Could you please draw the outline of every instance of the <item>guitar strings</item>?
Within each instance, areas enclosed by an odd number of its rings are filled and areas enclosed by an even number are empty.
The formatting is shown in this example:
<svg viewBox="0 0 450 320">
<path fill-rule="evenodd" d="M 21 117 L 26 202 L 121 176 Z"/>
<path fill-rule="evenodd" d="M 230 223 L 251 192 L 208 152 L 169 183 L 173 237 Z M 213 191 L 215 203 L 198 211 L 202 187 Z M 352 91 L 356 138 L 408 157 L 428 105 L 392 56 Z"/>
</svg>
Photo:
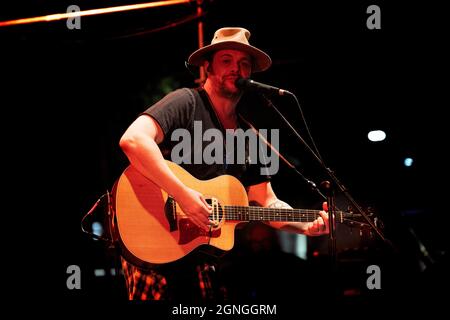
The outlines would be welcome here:
<svg viewBox="0 0 450 320">
<path fill-rule="evenodd" d="M 225 210 L 225 216 L 226 220 L 243 221 L 262 221 L 311 222 L 320 217 L 319 210 L 313 209 L 268 208 L 253 206 L 223 206 L 217 205 L 210 216 L 214 220 L 221 220 L 221 215 Z M 361 222 L 346 218 L 345 215 L 352 215 L 340 210 L 336 212 L 337 220 L 361 224 Z M 174 215 L 176 211 L 176 201 L 172 201 Z"/>
</svg>

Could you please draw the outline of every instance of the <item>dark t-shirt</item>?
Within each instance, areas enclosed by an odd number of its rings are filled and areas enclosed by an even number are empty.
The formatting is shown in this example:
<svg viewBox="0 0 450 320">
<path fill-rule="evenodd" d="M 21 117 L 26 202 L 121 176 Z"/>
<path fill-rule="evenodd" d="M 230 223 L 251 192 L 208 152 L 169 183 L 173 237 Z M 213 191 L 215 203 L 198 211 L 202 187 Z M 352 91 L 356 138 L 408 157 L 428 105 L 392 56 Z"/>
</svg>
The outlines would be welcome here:
<svg viewBox="0 0 450 320">
<path fill-rule="evenodd" d="M 250 153 L 249 138 L 243 139 L 244 135 L 233 136 L 233 143 L 231 147 L 227 135 L 208 98 L 207 93 L 202 89 L 194 89 L 182 88 L 170 93 L 143 113 L 149 115 L 157 121 L 164 133 L 164 141 L 159 145 L 165 158 L 178 163 L 196 178 L 203 180 L 210 179 L 225 174 L 233 175 L 246 187 L 270 180 L 268 175 L 262 173 L 260 169 L 264 167 L 257 158 L 258 153 Z M 215 138 L 204 134 L 208 129 L 214 129 L 221 134 L 222 141 L 218 142 Z M 224 147 L 222 153 L 211 152 L 213 142 Z M 238 127 L 249 134 L 253 134 L 245 123 L 238 121 Z M 204 154 L 212 154 L 214 162 L 205 160 Z M 181 141 L 188 147 L 182 153 L 180 145 Z M 175 158 L 183 160 L 174 161 L 171 153 L 176 148 Z M 239 144 L 238 139 L 245 140 Z M 183 140 L 189 137 L 187 141 Z"/>
</svg>

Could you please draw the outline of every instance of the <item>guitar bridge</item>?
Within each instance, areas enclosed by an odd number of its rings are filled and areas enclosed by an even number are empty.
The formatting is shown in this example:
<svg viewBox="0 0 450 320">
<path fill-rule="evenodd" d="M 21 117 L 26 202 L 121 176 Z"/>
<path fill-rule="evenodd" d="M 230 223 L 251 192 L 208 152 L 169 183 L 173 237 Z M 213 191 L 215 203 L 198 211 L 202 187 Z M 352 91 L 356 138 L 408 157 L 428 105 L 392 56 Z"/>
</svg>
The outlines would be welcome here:
<svg viewBox="0 0 450 320">
<path fill-rule="evenodd" d="M 165 213 L 166 220 L 167 220 L 169 224 L 169 228 L 170 232 L 178 230 L 176 204 L 175 200 L 170 196 L 169 196 L 166 201 L 164 209 Z"/>
</svg>

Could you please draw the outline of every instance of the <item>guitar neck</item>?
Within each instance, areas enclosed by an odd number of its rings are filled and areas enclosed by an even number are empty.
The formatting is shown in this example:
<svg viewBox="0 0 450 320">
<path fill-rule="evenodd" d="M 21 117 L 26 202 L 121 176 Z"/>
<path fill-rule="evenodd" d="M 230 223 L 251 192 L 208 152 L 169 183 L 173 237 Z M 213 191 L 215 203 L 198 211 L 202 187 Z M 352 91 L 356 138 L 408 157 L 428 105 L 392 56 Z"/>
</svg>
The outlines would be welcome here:
<svg viewBox="0 0 450 320">
<path fill-rule="evenodd" d="M 291 209 L 271 208 L 252 206 L 225 206 L 224 211 L 226 220 L 247 221 L 270 221 L 293 222 L 312 222 L 320 216 L 319 211 L 321 210 L 297 209 Z M 336 214 L 338 220 L 343 213 L 343 212 L 338 211 Z"/>
</svg>

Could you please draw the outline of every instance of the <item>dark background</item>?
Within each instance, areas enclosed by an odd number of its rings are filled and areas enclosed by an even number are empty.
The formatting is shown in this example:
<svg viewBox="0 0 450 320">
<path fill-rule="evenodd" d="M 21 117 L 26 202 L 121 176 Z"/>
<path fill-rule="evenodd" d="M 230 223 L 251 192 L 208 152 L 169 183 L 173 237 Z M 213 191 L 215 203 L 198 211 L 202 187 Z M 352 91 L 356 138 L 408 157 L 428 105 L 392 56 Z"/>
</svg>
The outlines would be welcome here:
<svg viewBox="0 0 450 320">
<path fill-rule="evenodd" d="M 270 54 L 274 64 L 268 72 L 254 75 L 253 79 L 287 89 L 297 95 L 316 143 L 325 161 L 363 207 L 372 207 L 384 223 L 384 231 L 397 247 L 394 254 L 373 238 L 351 240 L 346 229 L 339 229 L 338 238 L 350 244 L 338 245 L 346 263 L 357 269 L 356 274 L 369 264 L 367 250 L 375 250 L 376 262 L 386 267 L 386 292 L 422 298 L 435 291 L 445 278 L 444 266 L 448 266 L 448 247 L 446 241 L 448 222 L 446 184 L 446 122 L 443 115 L 448 104 L 448 67 L 444 10 L 435 2 L 402 2 L 292 1 L 257 1 L 217 0 L 204 2 L 205 45 L 209 43 L 215 30 L 223 26 L 242 26 L 252 31 L 251 43 Z M 195 87 L 196 71 L 185 68 L 185 60 L 197 47 L 197 19 L 185 20 L 196 12 L 195 4 L 81 18 L 81 30 L 67 30 L 65 20 L 61 21 L 0 28 L 4 152 L 5 172 L 8 177 L 8 195 L 14 204 L 6 216 L 13 220 L 9 225 L 20 240 L 22 250 L 10 249 L 27 273 L 35 274 L 36 288 L 47 289 L 49 299 L 64 297 L 69 300 L 82 298 L 123 297 L 123 284 L 119 276 L 94 277 L 93 269 L 114 267 L 114 257 L 111 251 L 81 233 L 80 220 L 102 194 L 110 188 L 128 163 L 118 146 L 119 137 L 139 113 L 170 90 L 184 86 Z M 254 110 L 256 119 L 264 125 L 281 129 L 280 148 L 306 176 L 318 183 L 326 178 L 322 170 L 271 110 Z M 68 5 L 77 4 L 82 10 L 136 2 L 130 1 L 83 1 L 73 2 L 38 1 L 27 3 L 1 3 L 0 21 L 18 18 L 65 12 Z M 320 207 L 321 200 L 282 164 L 280 171 L 272 180 L 279 198 L 299 207 Z M 273 98 L 274 102 L 305 138 L 306 132 L 296 105 L 288 98 Z M 66 288 L 66 267 L 74 263 L 83 269 L 83 290 L 71 291 Z M 381 7 L 381 30 L 368 30 L 366 7 L 375 3 Z M 374 129 L 383 129 L 387 134 L 387 140 L 375 144 L 367 141 L 367 132 Z M 309 248 L 326 256 L 326 237 L 309 239 Z M 413 167 L 404 167 L 404 157 L 414 158 Z M 365 274 L 355 284 L 356 289 L 365 285 Z M 93 219 L 102 220 L 100 209 Z"/>
</svg>

